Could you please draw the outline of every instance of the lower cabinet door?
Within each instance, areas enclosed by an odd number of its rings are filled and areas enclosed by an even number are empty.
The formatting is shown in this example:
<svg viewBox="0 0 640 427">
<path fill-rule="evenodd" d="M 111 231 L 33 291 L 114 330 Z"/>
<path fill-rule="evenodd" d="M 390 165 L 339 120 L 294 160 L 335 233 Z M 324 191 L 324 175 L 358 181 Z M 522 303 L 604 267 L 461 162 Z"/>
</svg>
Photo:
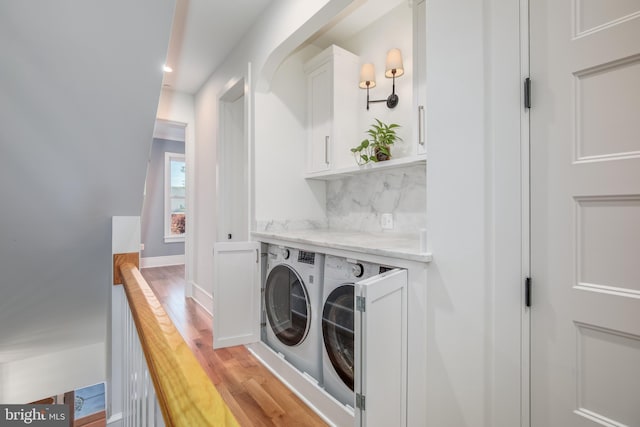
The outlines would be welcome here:
<svg viewBox="0 0 640 427">
<path fill-rule="evenodd" d="M 355 378 L 356 406 L 356 426 L 364 426 L 371 427 L 406 426 L 407 382 L 407 271 L 403 269 L 393 269 L 355 284 L 356 302 L 355 328 L 356 346 Z"/>
<path fill-rule="evenodd" d="M 213 317 L 213 348 L 219 348 L 252 343 L 260 341 L 260 249 L 258 242 L 219 242 L 214 245 Z"/>
</svg>

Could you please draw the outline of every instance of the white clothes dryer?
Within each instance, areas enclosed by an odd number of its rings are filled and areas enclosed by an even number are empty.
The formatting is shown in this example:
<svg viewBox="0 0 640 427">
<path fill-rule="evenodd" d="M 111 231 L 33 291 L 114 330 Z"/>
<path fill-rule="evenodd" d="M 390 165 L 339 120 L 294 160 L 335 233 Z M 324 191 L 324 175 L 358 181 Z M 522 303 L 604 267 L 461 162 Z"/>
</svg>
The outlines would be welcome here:
<svg viewBox="0 0 640 427">
<path fill-rule="evenodd" d="M 267 318 L 265 340 L 267 345 L 277 352 L 282 354 L 289 363 L 302 372 L 306 373 L 322 383 L 320 319 L 322 296 L 322 280 L 325 255 L 299 249 L 273 245 L 268 246 L 267 272 L 264 287 L 263 307 Z"/>
<path fill-rule="evenodd" d="M 391 269 L 380 265 L 338 257 L 330 255 L 325 255 L 324 274 L 322 321 L 323 349 L 322 353 L 323 383 L 325 390 L 343 404 L 355 407 L 354 383 L 355 351 L 354 341 L 355 335 L 355 324 L 354 320 L 355 302 L 355 283 L 377 275 Z"/>
</svg>

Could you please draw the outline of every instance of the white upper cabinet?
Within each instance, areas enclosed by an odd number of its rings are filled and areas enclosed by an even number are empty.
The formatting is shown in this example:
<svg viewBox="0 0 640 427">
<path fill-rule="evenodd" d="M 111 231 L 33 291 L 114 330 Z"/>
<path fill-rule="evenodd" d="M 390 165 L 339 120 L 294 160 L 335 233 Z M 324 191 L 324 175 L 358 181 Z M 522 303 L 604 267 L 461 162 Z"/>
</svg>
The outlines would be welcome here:
<svg viewBox="0 0 640 427">
<path fill-rule="evenodd" d="M 326 62 L 318 68 L 314 70 L 308 76 L 308 89 L 310 102 L 308 106 L 309 116 L 309 132 L 307 172 L 314 172 L 323 171 L 329 169 L 331 165 L 329 146 L 332 136 L 332 104 L 333 96 L 329 93 L 332 83 L 332 63 Z"/>
<path fill-rule="evenodd" d="M 305 64 L 305 72 L 307 76 L 308 104 L 308 120 L 307 173 L 311 174 L 353 165 L 353 157 L 349 149 L 358 141 L 357 124 L 354 115 L 357 110 L 358 90 L 358 84 L 357 80 L 359 63 L 359 57 L 337 46 L 332 45 Z"/>
</svg>

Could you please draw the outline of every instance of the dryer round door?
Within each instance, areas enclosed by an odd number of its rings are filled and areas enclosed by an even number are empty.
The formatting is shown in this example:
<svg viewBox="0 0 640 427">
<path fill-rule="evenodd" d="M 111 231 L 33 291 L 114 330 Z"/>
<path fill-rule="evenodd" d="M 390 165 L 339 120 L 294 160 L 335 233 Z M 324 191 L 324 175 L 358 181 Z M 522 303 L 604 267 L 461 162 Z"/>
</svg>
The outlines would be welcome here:
<svg viewBox="0 0 640 427">
<path fill-rule="evenodd" d="M 266 279 L 265 288 L 265 310 L 271 328 L 278 340 L 288 346 L 295 346 L 301 344 L 305 339 L 310 328 L 311 312 L 310 303 L 307 290 L 302 280 L 295 270 L 284 263 L 273 268 Z"/>
<path fill-rule="evenodd" d="M 353 284 L 345 284 L 338 287 L 331 292 L 327 298 L 324 305 L 322 323 L 323 337 L 326 351 L 333 367 L 338 375 L 347 386 L 352 390 L 354 389 L 354 362 L 355 358 L 354 347 L 354 299 L 355 289 Z"/>
</svg>

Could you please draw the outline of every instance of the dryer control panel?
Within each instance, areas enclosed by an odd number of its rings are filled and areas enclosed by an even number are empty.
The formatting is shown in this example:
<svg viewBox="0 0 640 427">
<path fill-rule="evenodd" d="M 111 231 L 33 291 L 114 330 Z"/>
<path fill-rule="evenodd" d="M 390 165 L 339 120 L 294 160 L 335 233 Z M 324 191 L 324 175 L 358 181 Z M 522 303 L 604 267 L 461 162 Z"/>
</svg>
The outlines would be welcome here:
<svg viewBox="0 0 640 427">
<path fill-rule="evenodd" d="M 315 264 L 315 253 L 301 250 L 298 253 L 298 262 L 313 265 Z"/>
</svg>

